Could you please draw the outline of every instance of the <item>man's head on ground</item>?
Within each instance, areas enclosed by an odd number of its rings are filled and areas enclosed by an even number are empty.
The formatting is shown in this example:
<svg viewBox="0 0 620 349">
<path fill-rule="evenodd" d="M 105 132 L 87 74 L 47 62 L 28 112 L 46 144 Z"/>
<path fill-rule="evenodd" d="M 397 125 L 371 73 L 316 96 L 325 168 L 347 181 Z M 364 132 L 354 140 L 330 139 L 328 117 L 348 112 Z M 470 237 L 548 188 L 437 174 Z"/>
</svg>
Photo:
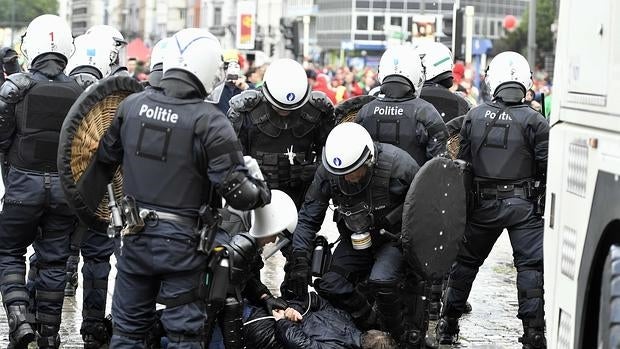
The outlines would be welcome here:
<svg viewBox="0 0 620 349">
<path fill-rule="evenodd" d="M 361 349 L 397 349 L 397 345 L 393 338 L 386 332 L 375 330 L 370 330 L 362 333 L 361 344 Z"/>
</svg>

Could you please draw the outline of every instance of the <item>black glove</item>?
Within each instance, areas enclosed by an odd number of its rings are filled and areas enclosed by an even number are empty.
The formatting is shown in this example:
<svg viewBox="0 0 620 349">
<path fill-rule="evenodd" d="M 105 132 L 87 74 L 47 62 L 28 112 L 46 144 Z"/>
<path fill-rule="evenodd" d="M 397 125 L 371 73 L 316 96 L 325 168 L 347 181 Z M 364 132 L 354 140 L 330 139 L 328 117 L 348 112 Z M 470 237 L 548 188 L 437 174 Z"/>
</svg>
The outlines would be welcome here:
<svg viewBox="0 0 620 349">
<path fill-rule="evenodd" d="M 304 182 L 311 182 L 314 178 L 315 173 L 318 167 L 318 163 L 310 163 L 302 166 L 301 174 L 300 175 L 300 179 Z"/>
<path fill-rule="evenodd" d="M 304 254 L 304 256 L 294 255 L 294 263 L 291 269 L 289 284 L 290 291 L 298 298 L 302 298 L 306 296 L 311 278 L 310 261 Z"/>
<path fill-rule="evenodd" d="M 275 297 L 271 295 L 266 296 L 268 297 L 262 299 L 263 302 L 266 309 L 271 316 L 273 310 L 276 309 L 286 310 L 289 307 L 287 302 L 284 299 Z"/>
</svg>

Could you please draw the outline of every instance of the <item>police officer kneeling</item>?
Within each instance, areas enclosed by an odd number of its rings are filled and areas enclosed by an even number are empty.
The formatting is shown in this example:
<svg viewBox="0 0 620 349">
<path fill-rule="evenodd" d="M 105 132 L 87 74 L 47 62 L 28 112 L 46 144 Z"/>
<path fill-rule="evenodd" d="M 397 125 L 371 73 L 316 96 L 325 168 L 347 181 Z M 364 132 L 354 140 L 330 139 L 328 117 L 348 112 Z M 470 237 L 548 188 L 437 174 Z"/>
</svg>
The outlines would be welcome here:
<svg viewBox="0 0 620 349">
<path fill-rule="evenodd" d="M 542 115 L 522 102 L 526 92 L 532 84 L 530 68 L 525 58 L 515 52 L 504 52 L 495 57 L 489 66 L 486 79 L 493 94 L 493 100 L 472 109 L 466 116 L 462 130 L 459 158 L 472 162 L 476 203 L 471 213 L 465 234 L 466 239 L 459 252 L 457 260 L 450 273 L 442 316 L 438 324 L 438 339 L 440 344 L 453 344 L 458 334 L 458 319 L 462 314 L 468 296 L 477 273 L 504 228 L 508 230 L 513 250 L 514 262 L 517 272 L 517 283 L 519 306 L 518 317 L 523 321 L 524 335 L 520 339 L 524 349 L 545 348 L 543 296 L 543 221 L 534 199 L 544 193 L 537 183 L 543 183 L 546 172 L 549 125 Z"/>
<path fill-rule="evenodd" d="M 398 239 L 401 226 L 401 214 L 392 220 L 385 217 L 404 202 L 404 198 L 419 167 L 406 152 L 390 144 L 374 143 L 367 131 L 356 123 L 345 122 L 335 127 L 329 135 L 323 153 L 323 160 L 311 185 L 299 215 L 298 225 L 293 236 L 293 254 L 295 262 L 292 271 L 292 284 L 297 295 L 306 294 L 309 281 L 309 264 L 313 241 L 322 224 L 331 198 L 336 207 L 335 218 L 342 239 L 335 249 L 330 269 L 314 286 L 320 295 L 351 314 L 356 325 L 363 330 L 374 328 L 378 325 L 376 315 L 372 306 L 356 286 L 367 279 L 375 298 L 380 324 L 396 339 L 404 342 L 414 338 L 414 345 L 419 345 L 425 331 L 420 324 L 412 334 L 403 318 L 405 305 L 399 290 L 405 274 L 403 258 Z"/>
<path fill-rule="evenodd" d="M 161 321 L 170 341 L 168 348 L 201 348 L 205 309 L 199 290 L 203 282 L 207 256 L 197 251 L 199 240 L 195 228 L 201 206 L 210 201 L 210 194 L 215 188 L 232 207 L 243 210 L 255 209 L 269 202 L 270 194 L 265 183 L 250 176 L 247 171 L 234 130 L 224 115 L 214 106 L 204 101 L 211 90 L 221 65 L 221 46 L 215 37 L 204 29 L 191 28 L 182 30 L 172 37 L 164 59 L 164 75 L 161 81 L 162 93 L 142 92 L 131 95 L 122 102 L 110 127 L 101 139 L 94 162 L 79 180 L 83 188 L 91 188 L 97 176 L 92 176 L 94 169 L 108 169 L 106 175 L 111 179 L 114 169 L 122 163 L 124 179 L 123 188 L 126 195 L 135 199 L 136 207 L 131 210 L 139 212 L 145 222 L 141 230 L 128 226 L 122 232 L 112 310 L 114 321 L 114 331 L 110 346 L 114 348 L 143 348 L 145 335 L 155 319 L 155 302 L 166 305 Z M 103 189 L 95 188 L 92 195 L 102 195 Z"/>
</svg>

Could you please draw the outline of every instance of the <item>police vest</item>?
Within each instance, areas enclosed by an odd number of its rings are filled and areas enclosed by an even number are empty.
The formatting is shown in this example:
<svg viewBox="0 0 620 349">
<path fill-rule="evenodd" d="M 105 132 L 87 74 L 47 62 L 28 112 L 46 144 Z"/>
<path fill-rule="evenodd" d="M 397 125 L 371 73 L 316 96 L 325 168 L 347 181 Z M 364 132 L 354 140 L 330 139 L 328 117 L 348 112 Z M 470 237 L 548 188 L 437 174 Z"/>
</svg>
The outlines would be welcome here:
<svg viewBox="0 0 620 349">
<path fill-rule="evenodd" d="M 124 150 L 123 167 L 124 180 L 123 184 L 125 193 L 134 197 L 139 202 L 166 207 L 185 209 L 197 209 L 209 199 L 210 183 L 206 174 L 206 168 L 201 168 L 197 159 L 202 159 L 205 155 L 199 140 L 195 136 L 196 123 L 200 119 L 218 111 L 215 107 L 199 99 L 180 99 L 169 97 L 159 93 L 141 92 L 125 102 L 121 136 Z"/>
<path fill-rule="evenodd" d="M 469 109 L 467 102 L 446 88 L 440 85 L 435 84 L 430 86 L 426 86 L 422 89 L 420 97 L 433 105 L 438 111 L 445 123 L 446 123 L 456 117 L 466 114 Z"/>
<path fill-rule="evenodd" d="M 338 212 L 362 206 L 368 206 L 368 212 L 372 214 L 376 223 L 378 223 L 379 219 L 389 212 L 394 204 L 391 199 L 390 190 L 390 181 L 394 160 L 394 154 L 389 152 L 382 152 L 381 145 L 377 145 L 378 154 L 376 163 L 372 167 L 372 176 L 369 183 L 363 188 L 359 190 L 355 190 L 353 186 L 345 181 L 343 176 L 330 175 L 329 179 L 332 190 L 332 197 L 335 206 L 339 207 Z M 374 228 L 379 229 L 380 227 L 375 225 Z"/>
<path fill-rule="evenodd" d="M 9 161 L 11 165 L 19 168 L 41 172 L 57 172 L 57 156 L 60 131 L 64 120 L 70 108 L 83 90 L 74 80 L 64 77 L 68 80 L 62 81 L 34 80 L 34 85 L 28 90 L 23 99 L 15 105 L 16 129 L 16 135 L 9 152 Z"/>
<path fill-rule="evenodd" d="M 473 170 L 476 177 L 504 180 L 517 180 L 534 177 L 536 169 L 534 150 L 528 143 L 525 133 L 526 129 L 525 125 L 529 116 L 536 111 L 523 104 L 508 107 L 501 112 L 504 106 L 496 103 L 486 103 L 470 111 L 471 124 L 470 139 Z M 486 128 L 490 128 L 487 134 Z"/>
<path fill-rule="evenodd" d="M 426 148 L 428 140 L 428 135 L 419 134 L 417 117 L 420 99 L 411 99 L 400 101 L 381 100 L 377 99 L 369 103 L 363 107 L 358 118 L 363 117 L 360 123 L 370 134 L 373 139 L 378 142 L 391 144 L 400 148 L 410 154 L 421 167 L 428 160 L 426 154 Z"/>
<path fill-rule="evenodd" d="M 301 166 L 313 162 L 316 155 L 312 153 L 314 145 L 315 131 L 318 127 L 323 113 L 308 102 L 301 108 L 292 112 L 286 116 L 279 116 L 266 102 L 262 101 L 249 113 L 252 125 L 248 131 L 248 141 L 247 148 L 249 155 L 257 159 L 271 189 L 290 187 L 295 187 L 301 184 Z"/>
</svg>

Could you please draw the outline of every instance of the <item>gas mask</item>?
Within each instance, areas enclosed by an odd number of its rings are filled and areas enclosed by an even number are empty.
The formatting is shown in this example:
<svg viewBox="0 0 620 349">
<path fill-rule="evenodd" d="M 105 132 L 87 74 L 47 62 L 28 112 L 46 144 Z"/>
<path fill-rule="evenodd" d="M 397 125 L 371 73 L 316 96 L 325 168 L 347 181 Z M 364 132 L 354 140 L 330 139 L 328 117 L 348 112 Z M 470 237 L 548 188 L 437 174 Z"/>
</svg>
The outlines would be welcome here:
<svg viewBox="0 0 620 349">
<path fill-rule="evenodd" d="M 355 250 L 363 250 L 372 246 L 372 239 L 369 231 L 371 230 L 374 224 L 374 216 L 368 204 L 362 202 L 351 207 L 338 207 L 338 211 L 343 218 L 346 227 L 353 232 L 351 239 L 352 245 Z"/>
</svg>

